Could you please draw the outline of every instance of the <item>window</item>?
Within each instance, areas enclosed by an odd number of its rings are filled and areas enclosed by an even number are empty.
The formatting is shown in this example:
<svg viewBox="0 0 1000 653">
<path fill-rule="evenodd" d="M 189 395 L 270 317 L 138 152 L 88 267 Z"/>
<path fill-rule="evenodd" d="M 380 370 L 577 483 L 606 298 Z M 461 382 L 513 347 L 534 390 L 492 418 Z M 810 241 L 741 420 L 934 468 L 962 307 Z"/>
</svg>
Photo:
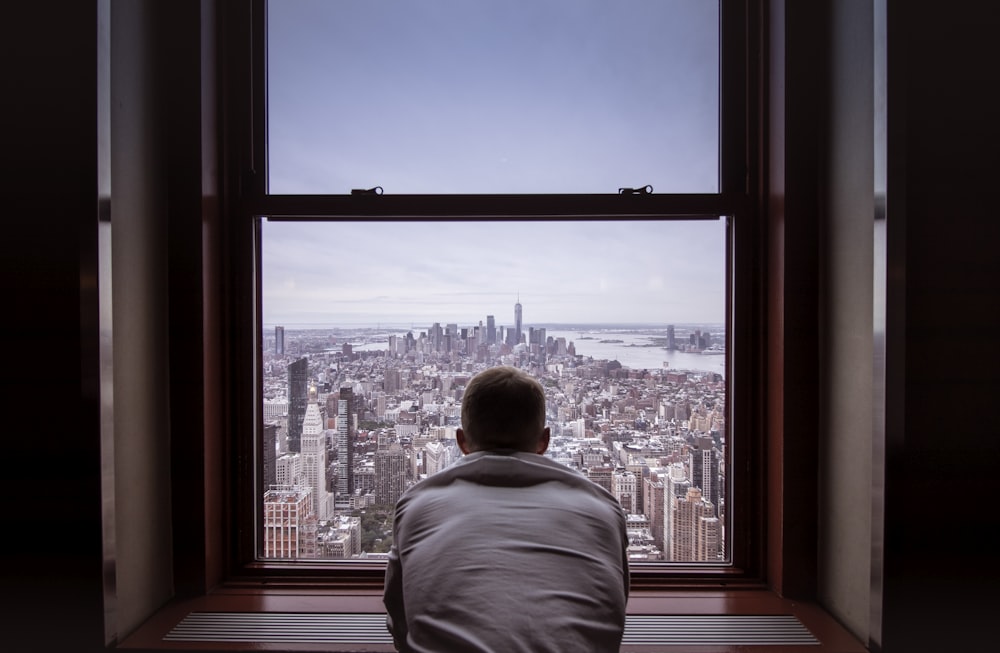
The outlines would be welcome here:
<svg viewBox="0 0 1000 653">
<path fill-rule="evenodd" d="M 237 561 L 239 572 L 309 578 L 380 578 L 379 554 L 389 545 L 387 508 L 407 484 L 448 463 L 463 380 L 486 364 L 509 363 L 532 369 L 547 387 L 555 456 L 615 492 L 630 514 L 635 556 L 634 582 L 753 576 L 760 551 L 752 537 L 758 494 L 745 466 L 760 435 L 754 433 L 754 356 L 755 222 L 747 189 L 746 17 L 738 3 L 675 2 L 595 3 L 282 3 L 254 3 L 251 83 L 242 88 L 252 107 L 229 152 L 244 171 L 233 243 L 250 274 L 236 290 L 237 311 L 255 331 L 237 337 L 242 353 L 234 386 L 240 413 L 234 439 L 240 455 Z"/>
</svg>

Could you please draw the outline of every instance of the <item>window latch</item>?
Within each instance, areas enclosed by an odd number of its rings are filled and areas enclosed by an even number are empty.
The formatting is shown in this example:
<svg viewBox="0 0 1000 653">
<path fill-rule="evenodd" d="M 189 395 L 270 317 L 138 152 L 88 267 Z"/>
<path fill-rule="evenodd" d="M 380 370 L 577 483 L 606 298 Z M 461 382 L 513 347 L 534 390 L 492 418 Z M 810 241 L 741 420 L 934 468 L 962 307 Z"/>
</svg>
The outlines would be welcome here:
<svg viewBox="0 0 1000 653">
<path fill-rule="evenodd" d="M 618 189 L 618 193 L 621 195 L 645 195 L 652 194 L 653 190 L 652 185 L 645 185 L 645 186 L 633 188 L 623 187 Z"/>
<path fill-rule="evenodd" d="M 376 186 L 369 189 L 351 189 L 351 196 L 370 195 L 383 195 L 383 188 L 380 186 Z"/>
</svg>

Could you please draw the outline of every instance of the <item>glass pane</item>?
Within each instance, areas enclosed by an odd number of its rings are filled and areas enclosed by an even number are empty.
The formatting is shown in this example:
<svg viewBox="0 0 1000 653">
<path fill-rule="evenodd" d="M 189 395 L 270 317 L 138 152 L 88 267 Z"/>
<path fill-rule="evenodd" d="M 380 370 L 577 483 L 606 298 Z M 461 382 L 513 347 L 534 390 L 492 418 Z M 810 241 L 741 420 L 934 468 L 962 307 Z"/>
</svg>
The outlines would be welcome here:
<svg viewBox="0 0 1000 653">
<path fill-rule="evenodd" d="M 393 503 L 406 488 L 458 460 L 455 430 L 459 425 L 462 390 L 471 375 L 495 364 L 515 365 L 534 375 L 545 385 L 552 440 L 547 454 L 610 490 L 629 515 L 632 562 L 728 562 L 726 535 L 728 505 L 726 346 L 726 219 L 709 220 L 462 222 L 262 222 L 263 458 L 264 558 L 376 558 L 388 551 Z"/>
<path fill-rule="evenodd" d="M 718 191 L 718 125 L 719 13 L 717 3 L 700 0 L 371 0 L 339 1 L 271 0 L 268 4 L 268 62 L 269 190 L 276 194 L 344 194 L 355 188 L 381 187 L 394 194 L 515 193 L 616 193 L 618 188 L 652 185 L 657 193 L 713 193 Z"/>
</svg>

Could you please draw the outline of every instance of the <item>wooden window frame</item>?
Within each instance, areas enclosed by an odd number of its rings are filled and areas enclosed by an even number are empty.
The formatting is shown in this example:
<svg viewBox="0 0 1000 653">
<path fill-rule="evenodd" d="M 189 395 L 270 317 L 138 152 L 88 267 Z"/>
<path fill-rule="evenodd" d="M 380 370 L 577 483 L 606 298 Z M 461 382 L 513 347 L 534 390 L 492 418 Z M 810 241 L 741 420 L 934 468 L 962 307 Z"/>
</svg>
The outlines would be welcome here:
<svg viewBox="0 0 1000 653">
<path fill-rule="evenodd" d="M 174 453 L 197 453 L 205 477 L 200 488 L 184 491 L 192 501 L 202 489 L 204 512 L 195 514 L 206 527 L 198 535 L 176 537 L 178 594 L 195 595 L 213 586 L 295 589 L 318 588 L 334 591 L 374 590 L 381 587 L 384 565 L 350 560 L 336 563 L 260 561 L 256 559 L 255 509 L 256 439 L 245 434 L 257 432 L 262 419 L 256 389 L 261 356 L 256 332 L 260 309 L 253 282 L 260 274 L 253 225 L 257 216 L 315 219 L 469 219 L 508 216 L 516 219 L 647 218 L 732 215 L 727 336 L 731 346 L 728 405 L 731 432 L 738 432 L 731 455 L 732 494 L 741 498 L 727 542 L 732 552 L 731 566 L 668 565 L 634 570 L 631 583 L 635 591 L 720 588 L 760 588 L 768 585 L 768 564 L 775 541 L 768 531 L 767 481 L 768 430 L 766 418 L 768 297 L 765 259 L 768 236 L 763 217 L 761 163 L 761 13 L 752 2 L 733 0 L 720 1 L 720 192 L 716 194 L 681 194 L 637 196 L 601 195 L 448 195 L 355 197 L 266 194 L 266 54 L 260 45 L 264 32 L 264 0 L 248 3 L 221 1 L 218 16 L 218 66 L 211 71 L 218 84 L 221 203 L 217 245 L 219 313 L 204 326 L 216 346 L 215 373 L 206 368 L 206 383 L 217 380 L 222 410 L 201 440 L 196 434 L 174 448 Z"/>
</svg>

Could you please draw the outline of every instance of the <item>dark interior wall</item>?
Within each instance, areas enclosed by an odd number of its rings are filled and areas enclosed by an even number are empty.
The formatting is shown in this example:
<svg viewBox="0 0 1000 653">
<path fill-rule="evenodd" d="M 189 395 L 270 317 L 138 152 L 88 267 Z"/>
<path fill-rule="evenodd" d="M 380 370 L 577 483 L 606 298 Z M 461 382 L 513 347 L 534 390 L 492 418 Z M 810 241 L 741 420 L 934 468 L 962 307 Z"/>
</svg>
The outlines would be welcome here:
<svg viewBox="0 0 1000 653">
<path fill-rule="evenodd" d="M 113 437 L 105 432 L 102 453 L 113 470 L 113 493 L 105 497 L 105 510 L 113 516 L 107 559 L 114 567 L 114 591 L 110 593 L 109 629 L 113 638 L 123 638 L 171 598 L 173 591 L 170 455 L 171 431 L 168 356 L 167 235 L 170 202 L 165 119 L 170 88 L 165 70 L 168 66 L 159 34 L 167 5 L 151 0 L 110 3 L 110 83 L 107 91 L 110 101 L 110 218 L 113 300 Z"/>
<path fill-rule="evenodd" d="M 828 36 L 826 123 L 821 170 L 819 249 L 820 274 L 819 311 L 820 318 L 819 503 L 818 597 L 824 606 L 865 643 L 870 637 L 872 551 L 873 435 L 873 225 L 875 213 L 874 166 L 874 48 L 873 2 L 868 1 L 828 2 L 828 18 L 822 22 Z"/>
<path fill-rule="evenodd" d="M 1000 16 L 990 4 L 895 0 L 887 3 L 888 147 L 887 225 L 889 248 L 889 297 L 895 308 L 888 315 L 887 367 L 905 374 L 901 398 L 890 399 L 886 446 L 885 545 L 882 643 L 886 652 L 996 650 L 998 519 L 1000 428 L 996 406 L 1000 388 L 1000 230 L 995 203 L 1000 167 L 996 153 L 1000 144 L 1000 68 L 996 64 L 996 36 L 1000 31 Z M 892 347 L 893 327 L 905 333 L 902 347 Z"/>
<path fill-rule="evenodd" d="M 823 77 L 817 73 L 825 70 L 825 58 L 822 4 L 776 1 L 769 3 L 765 26 L 768 32 L 765 151 L 762 168 L 767 244 L 767 363 L 768 391 L 766 395 L 767 518 L 766 564 L 767 582 L 776 592 L 789 598 L 811 599 L 816 596 L 817 568 L 816 547 L 818 392 L 818 242 L 822 117 L 825 110 Z"/>
<path fill-rule="evenodd" d="M 40 2 L 6 5 L 2 27 L 3 75 L 2 197 L 14 203 L 4 211 L 4 232 L 0 240 L 0 281 L 3 291 L 0 392 L 12 404 L 4 420 L 5 511 L 0 598 L 5 629 L 2 648 L 13 651 L 95 651 L 104 649 L 98 383 L 97 242 L 97 4 L 93 2 Z"/>
</svg>

